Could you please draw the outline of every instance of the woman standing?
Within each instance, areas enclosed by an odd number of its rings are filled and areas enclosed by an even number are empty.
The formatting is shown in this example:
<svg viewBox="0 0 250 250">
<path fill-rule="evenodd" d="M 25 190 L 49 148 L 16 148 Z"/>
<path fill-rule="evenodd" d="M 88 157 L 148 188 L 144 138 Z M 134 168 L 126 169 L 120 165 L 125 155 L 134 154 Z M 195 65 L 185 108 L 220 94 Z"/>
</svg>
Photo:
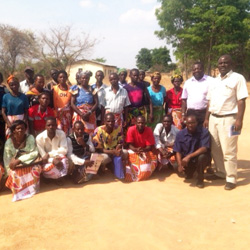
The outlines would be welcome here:
<svg viewBox="0 0 250 250">
<path fill-rule="evenodd" d="M 72 95 L 71 102 L 71 106 L 74 112 L 72 122 L 74 125 L 75 121 L 79 120 L 83 122 L 85 128 L 85 132 L 88 133 L 93 134 L 94 131 L 96 127 L 96 117 L 95 110 L 97 109 L 98 105 L 98 98 L 96 94 L 93 94 L 91 86 L 88 85 L 90 77 L 89 72 L 81 72 L 79 78 L 80 85 L 76 85 L 72 86 L 70 91 Z"/>
<path fill-rule="evenodd" d="M 162 119 L 164 112 L 163 106 L 165 97 L 166 95 L 166 88 L 161 85 L 160 84 L 161 78 L 161 74 L 158 72 L 154 72 L 151 76 L 152 85 L 147 88 L 151 99 L 152 101 L 154 118 L 153 122 L 148 121 L 148 123 L 147 125 L 153 129 L 155 128 L 156 124 L 162 121 Z"/>
<path fill-rule="evenodd" d="M 178 129 L 182 129 L 182 125 L 181 121 L 182 117 L 181 108 L 182 101 L 181 98 L 183 89 L 179 86 L 181 85 L 183 81 L 183 77 L 180 75 L 175 75 L 171 77 L 171 82 L 173 85 L 175 87 L 167 91 L 166 96 L 166 100 L 165 110 L 166 114 L 171 114 L 173 118 L 173 122 Z"/>
<path fill-rule="evenodd" d="M 27 127 L 26 123 L 22 120 L 14 121 L 10 128 L 11 132 L 10 138 L 6 141 L 5 145 L 4 154 L 4 160 L 5 172 L 8 177 L 6 184 L 7 187 L 12 190 L 13 194 L 13 201 L 16 201 L 31 197 L 39 191 L 40 181 L 40 174 L 42 169 L 38 161 L 39 160 L 37 147 L 36 146 L 34 136 L 25 134 Z"/>
<path fill-rule="evenodd" d="M 138 116 L 142 116 L 147 117 L 147 113 L 145 105 L 145 98 L 148 99 L 150 112 L 149 113 L 149 120 L 153 122 L 153 112 L 151 99 L 149 95 L 148 91 L 146 87 L 143 83 L 139 82 L 138 83 L 139 75 L 139 70 L 137 69 L 131 69 L 130 74 L 131 82 L 122 87 L 127 90 L 131 105 L 129 107 L 128 111 L 127 126 L 129 127 L 135 124 L 136 124 L 136 119 Z"/>
<path fill-rule="evenodd" d="M 6 124 L 6 137 L 7 139 L 10 135 L 10 128 L 13 122 L 17 120 L 23 120 L 27 123 L 28 111 L 29 105 L 27 96 L 24 94 L 19 92 L 19 82 L 17 78 L 12 75 L 7 79 L 7 85 L 8 83 L 10 89 L 10 93 L 8 93 L 3 96 L 2 105 L 2 115 L 4 120 Z"/>
<path fill-rule="evenodd" d="M 70 103 L 71 98 L 71 94 L 69 90 L 69 85 L 68 87 L 67 80 L 68 76 L 66 72 L 67 71 L 61 70 L 57 72 L 57 79 L 58 85 L 54 86 L 52 91 L 54 110 L 55 108 L 55 113 L 57 120 L 57 127 L 65 132 L 66 135 L 69 135 L 71 132 L 72 111 Z"/>
</svg>

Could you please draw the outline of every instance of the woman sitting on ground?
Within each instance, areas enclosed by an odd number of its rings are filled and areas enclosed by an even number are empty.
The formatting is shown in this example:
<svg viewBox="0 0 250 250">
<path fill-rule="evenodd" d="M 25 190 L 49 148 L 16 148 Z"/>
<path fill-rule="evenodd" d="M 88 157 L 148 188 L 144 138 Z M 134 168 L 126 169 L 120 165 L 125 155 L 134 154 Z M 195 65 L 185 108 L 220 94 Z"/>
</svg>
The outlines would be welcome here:
<svg viewBox="0 0 250 250">
<path fill-rule="evenodd" d="M 168 165 L 171 169 L 172 168 L 176 165 L 175 153 L 173 151 L 173 147 L 176 136 L 179 131 L 173 124 L 173 119 L 171 115 L 164 115 L 162 123 L 157 124 L 154 130 L 154 136 L 156 144 L 155 143 L 157 151 L 158 149 L 158 154 L 159 170 L 164 166 Z"/>
<path fill-rule="evenodd" d="M 12 190 L 13 194 L 13 201 L 21 200 L 27 198 L 31 197 L 39 191 L 40 181 L 40 174 L 42 170 L 39 160 L 39 156 L 34 137 L 31 135 L 27 135 L 25 132 L 27 128 L 27 124 L 22 120 L 18 120 L 13 122 L 10 128 L 11 132 L 10 138 L 6 141 L 4 151 L 4 155 L 5 177 L 9 176 L 8 177 L 6 184 L 7 187 Z"/>
</svg>

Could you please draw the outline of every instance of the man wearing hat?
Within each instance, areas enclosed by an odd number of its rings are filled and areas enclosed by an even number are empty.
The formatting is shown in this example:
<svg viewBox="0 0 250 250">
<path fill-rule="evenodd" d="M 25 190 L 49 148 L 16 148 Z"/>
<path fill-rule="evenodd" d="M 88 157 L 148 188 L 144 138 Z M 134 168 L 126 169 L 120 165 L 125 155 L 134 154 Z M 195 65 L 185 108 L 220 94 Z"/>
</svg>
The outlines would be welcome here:
<svg viewBox="0 0 250 250">
<path fill-rule="evenodd" d="M 25 94 L 29 91 L 30 87 L 33 85 L 34 81 L 34 69 L 32 67 L 28 66 L 27 66 L 24 71 L 25 76 L 25 80 L 21 81 L 20 84 L 20 90 L 19 88 L 20 92 L 21 92 Z"/>
</svg>

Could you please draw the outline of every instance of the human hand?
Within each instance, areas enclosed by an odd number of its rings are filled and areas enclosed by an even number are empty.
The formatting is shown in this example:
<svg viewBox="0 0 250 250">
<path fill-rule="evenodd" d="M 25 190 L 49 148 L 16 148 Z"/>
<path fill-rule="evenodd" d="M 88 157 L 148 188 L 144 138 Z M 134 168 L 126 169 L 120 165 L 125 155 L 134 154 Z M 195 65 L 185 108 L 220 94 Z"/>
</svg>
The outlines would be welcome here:
<svg viewBox="0 0 250 250">
<path fill-rule="evenodd" d="M 205 119 L 203 125 L 204 128 L 208 128 L 209 122 L 207 119 Z"/>
<path fill-rule="evenodd" d="M 185 156 L 182 160 L 182 164 L 184 167 L 187 166 L 191 158 L 188 154 L 187 156 Z"/>
<path fill-rule="evenodd" d="M 22 162 L 18 159 L 12 158 L 10 162 L 9 166 L 11 170 L 15 170 L 16 166 Z"/>
<path fill-rule="evenodd" d="M 84 164 L 86 168 L 91 167 L 94 163 L 94 161 L 89 160 L 85 160 Z"/>
<path fill-rule="evenodd" d="M 184 173 L 185 167 L 183 165 L 179 165 L 178 168 L 178 172 L 182 173 L 183 171 Z"/>
<path fill-rule="evenodd" d="M 236 131 L 240 131 L 242 128 L 242 121 L 238 119 L 237 118 L 234 126 L 234 130 Z"/>
<path fill-rule="evenodd" d="M 48 153 L 46 154 L 42 157 L 42 163 L 45 164 L 47 163 L 49 158 L 49 154 Z"/>
</svg>

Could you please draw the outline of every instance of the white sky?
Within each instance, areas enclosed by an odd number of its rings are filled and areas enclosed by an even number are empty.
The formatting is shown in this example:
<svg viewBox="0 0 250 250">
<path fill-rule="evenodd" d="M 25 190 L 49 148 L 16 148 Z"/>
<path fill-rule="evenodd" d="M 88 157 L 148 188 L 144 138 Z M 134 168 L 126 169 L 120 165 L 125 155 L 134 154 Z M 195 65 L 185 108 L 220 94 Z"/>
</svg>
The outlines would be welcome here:
<svg viewBox="0 0 250 250">
<path fill-rule="evenodd" d="M 0 6 L 1 12 L 0 19 L 0 23 L 9 24 L 22 29 L 29 29 L 36 33 L 44 31 L 50 27 L 54 27 L 66 25 L 72 25 L 76 33 L 79 31 L 89 33 L 92 38 L 96 38 L 100 41 L 96 46 L 92 54 L 88 59 L 93 59 L 99 57 L 103 57 L 108 61 L 105 63 L 121 67 L 132 68 L 136 66 L 136 62 L 135 57 L 141 48 L 146 48 L 151 49 L 166 45 L 165 41 L 159 39 L 154 35 L 154 31 L 160 29 L 154 14 L 156 8 L 160 6 L 158 0 L 64 0 L 0 0 Z"/>
</svg>

